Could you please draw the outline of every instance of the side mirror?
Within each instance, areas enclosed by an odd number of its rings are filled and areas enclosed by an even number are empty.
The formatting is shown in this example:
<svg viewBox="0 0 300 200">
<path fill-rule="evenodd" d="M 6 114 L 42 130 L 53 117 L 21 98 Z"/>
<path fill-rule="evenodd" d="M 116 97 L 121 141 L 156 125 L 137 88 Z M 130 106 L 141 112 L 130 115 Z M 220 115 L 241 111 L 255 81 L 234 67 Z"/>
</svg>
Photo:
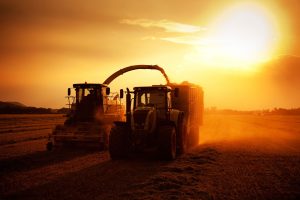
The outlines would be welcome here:
<svg viewBox="0 0 300 200">
<path fill-rule="evenodd" d="M 174 92 L 174 96 L 177 97 L 179 96 L 179 88 L 175 88 Z"/>
<path fill-rule="evenodd" d="M 120 98 L 122 99 L 124 97 L 124 93 L 123 89 L 120 89 Z"/>
<path fill-rule="evenodd" d="M 110 93 L 110 88 L 108 86 L 106 89 L 106 95 L 109 95 Z"/>
<path fill-rule="evenodd" d="M 68 88 L 68 96 L 72 95 L 71 94 L 71 88 Z"/>
</svg>

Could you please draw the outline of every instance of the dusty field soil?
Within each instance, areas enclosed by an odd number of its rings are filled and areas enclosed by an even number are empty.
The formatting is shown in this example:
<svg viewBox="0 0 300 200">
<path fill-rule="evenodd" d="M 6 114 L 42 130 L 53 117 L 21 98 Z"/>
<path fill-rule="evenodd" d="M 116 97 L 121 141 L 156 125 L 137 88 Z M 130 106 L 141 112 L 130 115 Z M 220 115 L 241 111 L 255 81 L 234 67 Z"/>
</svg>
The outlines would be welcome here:
<svg viewBox="0 0 300 200">
<path fill-rule="evenodd" d="M 158 160 L 151 154 L 133 156 L 127 160 L 111 161 L 107 152 L 98 152 L 79 149 L 57 149 L 52 152 L 47 152 L 43 149 L 46 142 L 45 138 L 31 139 L 34 130 L 28 132 L 28 140 L 25 136 L 12 143 L 11 139 L 1 140 L 6 136 L 15 132 L 2 132 L 5 122 L 1 121 L 0 159 L 0 199 L 221 199 L 300 199 L 300 117 L 280 116 L 241 116 L 207 115 L 201 131 L 201 144 L 173 162 L 166 162 Z M 57 123 L 59 119 L 52 119 Z M 47 118 L 46 124 L 50 123 Z M 43 127 L 41 121 L 39 126 Z"/>
<path fill-rule="evenodd" d="M 26 114 L 21 114 L 17 115 L 9 114 L 5 115 L 1 114 L 0 117 L 0 160 L 7 158 L 24 155 L 31 153 L 34 153 L 38 151 L 45 151 L 45 142 L 52 131 L 56 124 L 63 124 L 65 117 L 60 114 L 32 114 L 34 115 Z"/>
</svg>

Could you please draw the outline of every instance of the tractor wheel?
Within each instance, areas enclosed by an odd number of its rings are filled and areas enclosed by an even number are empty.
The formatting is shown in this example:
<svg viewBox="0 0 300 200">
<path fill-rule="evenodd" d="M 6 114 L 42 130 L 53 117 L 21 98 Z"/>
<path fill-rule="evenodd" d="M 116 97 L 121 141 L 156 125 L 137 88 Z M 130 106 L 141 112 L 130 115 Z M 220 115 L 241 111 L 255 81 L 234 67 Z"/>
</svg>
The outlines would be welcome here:
<svg viewBox="0 0 300 200">
<path fill-rule="evenodd" d="M 177 150 L 178 155 L 185 153 L 187 150 L 188 140 L 187 142 L 187 137 L 186 124 L 184 119 L 181 119 L 178 125 L 177 132 L 178 136 L 177 134 L 178 152 Z"/>
<path fill-rule="evenodd" d="M 53 147 L 53 143 L 52 142 L 48 142 L 46 146 L 47 151 L 52 151 Z"/>
<path fill-rule="evenodd" d="M 115 160 L 124 158 L 128 155 L 129 151 L 129 137 L 127 132 L 125 128 L 124 127 L 114 126 L 111 129 L 109 137 L 109 151 L 111 159 Z"/>
<path fill-rule="evenodd" d="M 163 159 L 168 160 L 174 160 L 176 157 L 176 131 L 174 126 L 163 126 L 159 127 L 159 137 L 158 141 L 159 149 L 159 154 Z"/>
</svg>

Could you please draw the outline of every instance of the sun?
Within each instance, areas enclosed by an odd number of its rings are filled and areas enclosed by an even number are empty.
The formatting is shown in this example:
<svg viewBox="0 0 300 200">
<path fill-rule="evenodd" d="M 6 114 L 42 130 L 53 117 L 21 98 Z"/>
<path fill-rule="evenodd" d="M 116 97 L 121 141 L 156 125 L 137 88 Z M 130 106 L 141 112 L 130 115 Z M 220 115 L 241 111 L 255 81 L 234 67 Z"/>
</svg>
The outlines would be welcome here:
<svg viewBox="0 0 300 200">
<path fill-rule="evenodd" d="M 210 41 L 209 46 L 204 47 L 202 50 L 207 61 L 214 62 L 211 64 L 240 69 L 251 68 L 259 63 L 271 58 L 274 52 L 276 44 L 277 33 L 275 24 L 270 16 L 265 10 L 258 6 L 246 4 L 247 5 L 241 5 L 235 6 L 227 10 L 216 19 L 207 35 L 207 40 Z"/>
</svg>

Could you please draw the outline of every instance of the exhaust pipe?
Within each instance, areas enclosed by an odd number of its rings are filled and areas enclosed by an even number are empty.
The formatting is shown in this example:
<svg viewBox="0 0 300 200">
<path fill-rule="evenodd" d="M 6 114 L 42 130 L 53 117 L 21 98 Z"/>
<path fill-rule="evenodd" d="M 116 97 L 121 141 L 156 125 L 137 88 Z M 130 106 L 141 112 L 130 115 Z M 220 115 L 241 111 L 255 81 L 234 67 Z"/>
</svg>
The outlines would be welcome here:
<svg viewBox="0 0 300 200">
<path fill-rule="evenodd" d="M 126 121 L 130 126 L 131 122 L 131 95 L 129 90 L 127 87 L 126 102 Z"/>
</svg>

